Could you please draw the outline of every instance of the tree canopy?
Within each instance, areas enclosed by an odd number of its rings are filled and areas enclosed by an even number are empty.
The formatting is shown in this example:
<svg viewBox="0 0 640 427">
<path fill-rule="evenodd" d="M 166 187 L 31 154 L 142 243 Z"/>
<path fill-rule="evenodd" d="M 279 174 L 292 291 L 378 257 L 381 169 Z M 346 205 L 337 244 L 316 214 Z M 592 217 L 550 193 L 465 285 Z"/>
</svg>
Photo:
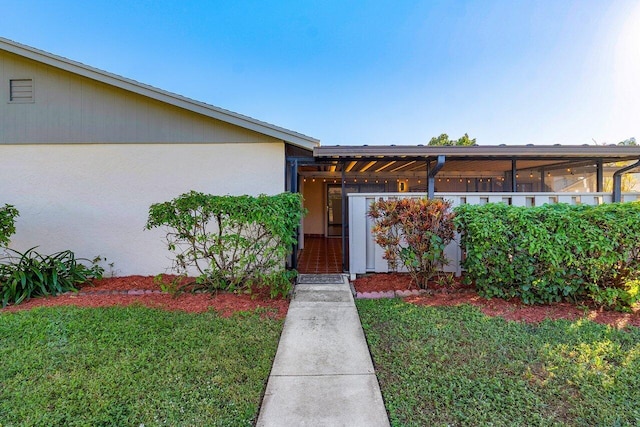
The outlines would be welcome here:
<svg viewBox="0 0 640 427">
<path fill-rule="evenodd" d="M 431 138 L 428 144 L 430 146 L 471 146 L 476 144 L 476 138 L 470 139 L 466 132 L 463 136 L 456 140 L 450 140 L 448 134 L 444 133 L 439 136 Z"/>
<path fill-rule="evenodd" d="M 631 137 L 631 138 L 625 140 L 618 143 L 618 145 L 627 146 L 636 146 L 637 144 L 635 137 Z"/>
</svg>

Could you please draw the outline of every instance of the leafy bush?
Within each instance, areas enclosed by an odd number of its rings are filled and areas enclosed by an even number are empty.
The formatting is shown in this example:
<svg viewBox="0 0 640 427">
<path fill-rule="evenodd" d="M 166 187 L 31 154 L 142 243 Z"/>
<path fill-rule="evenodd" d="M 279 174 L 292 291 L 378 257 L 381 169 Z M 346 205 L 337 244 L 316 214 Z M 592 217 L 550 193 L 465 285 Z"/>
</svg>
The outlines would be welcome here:
<svg viewBox="0 0 640 427">
<path fill-rule="evenodd" d="M 296 230 L 303 215 L 302 200 L 300 194 L 284 193 L 273 196 L 217 196 L 191 191 L 169 202 L 154 204 L 150 207 L 146 228 L 167 227 L 166 239 L 169 250 L 175 253 L 174 268 L 178 273 L 183 274 L 193 267 L 199 272 L 196 282 L 197 287 L 209 290 L 225 290 L 229 291 L 248 290 L 256 286 L 268 286 L 272 296 L 287 294 L 291 288 L 291 278 L 296 274 L 285 269 L 284 261 L 296 242 Z"/>
<path fill-rule="evenodd" d="M 408 198 L 383 200 L 382 198 L 371 204 L 368 214 L 374 221 L 373 233 L 377 244 L 385 250 L 384 258 L 388 261 L 390 270 L 397 271 L 399 261 L 406 267 L 414 281 L 422 288 L 426 288 L 428 282 L 436 272 L 439 267 L 448 263 L 443 253 L 446 246 L 453 238 L 454 234 L 453 213 L 450 208 L 452 202 L 440 200 L 430 200 L 425 198 L 415 199 Z"/>
<path fill-rule="evenodd" d="M 10 240 L 10 236 L 15 233 L 15 219 L 19 214 L 18 210 L 12 205 L 5 204 L 4 207 L 0 208 L 0 247 L 7 246 Z"/>
<path fill-rule="evenodd" d="M 466 254 L 463 264 L 468 278 L 474 281 L 481 294 L 487 297 L 520 297 L 526 303 L 544 303 L 565 300 L 588 299 L 599 305 L 612 308 L 628 307 L 640 299 L 635 282 L 640 276 L 640 203 L 610 204 L 595 206 L 557 204 L 528 208 L 501 204 L 463 205 L 456 208 L 456 225 L 461 235 L 461 245 Z"/>
<path fill-rule="evenodd" d="M 55 295 L 70 291 L 75 291 L 77 286 L 92 279 L 102 277 L 103 268 L 93 262 L 89 267 L 84 265 L 81 261 L 90 261 L 83 259 L 77 259 L 72 251 L 67 250 L 50 255 L 42 255 L 35 251 L 36 248 L 32 248 L 23 253 L 7 248 L 7 255 L 0 260 L 0 295 L 3 307 L 10 303 L 18 304 L 35 296 L 50 295 Z"/>
</svg>

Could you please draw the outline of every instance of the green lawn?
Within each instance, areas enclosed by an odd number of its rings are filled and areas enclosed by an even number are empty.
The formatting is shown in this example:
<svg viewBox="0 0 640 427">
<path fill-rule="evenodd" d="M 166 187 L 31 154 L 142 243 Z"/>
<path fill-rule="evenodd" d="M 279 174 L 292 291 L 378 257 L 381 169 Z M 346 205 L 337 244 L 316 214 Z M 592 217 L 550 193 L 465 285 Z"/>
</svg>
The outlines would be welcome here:
<svg viewBox="0 0 640 427">
<path fill-rule="evenodd" d="M 242 314 L 225 320 L 212 312 L 201 314 L 163 311 L 141 307 L 92 308 L 55 307 L 0 314 L 0 426 L 23 425 L 52 426 L 56 425 L 127 426 L 179 425 L 184 426 L 220 425 L 231 426 L 253 425 L 256 418 L 283 324 L 281 320 L 262 319 L 258 314 Z"/>
<path fill-rule="evenodd" d="M 371 351 L 386 405 L 393 425 L 490 425 L 497 426 L 542 425 L 608 426 L 640 425 L 640 328 L 623 331 L 586 321 L 546 321 L 538 325 L 533 325 L 487 317 L 474 307 L 420 307 L 396 300 L 358 300 L 357 305 Z"/>
</svg>

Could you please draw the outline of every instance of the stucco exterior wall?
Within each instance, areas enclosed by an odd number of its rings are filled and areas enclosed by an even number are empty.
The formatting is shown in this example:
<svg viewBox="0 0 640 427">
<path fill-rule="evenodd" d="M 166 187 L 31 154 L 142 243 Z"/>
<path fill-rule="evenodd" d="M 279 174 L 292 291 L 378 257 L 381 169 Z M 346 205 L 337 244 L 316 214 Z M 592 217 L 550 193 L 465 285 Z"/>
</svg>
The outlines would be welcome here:
<svg viewBox="0 0 640 427">
<path fill-rule="evenodd" d="M 22 250 L 38 245 L 44 254 L 71 248 L 77 256 L 91 258 L 100 255 L 113 263 L 116 275 L 153 275 L 165 272 L 171 264 L 168 251 L 162 241 L 163 234 L 160 230 L 144 231 L 149 206 L 153 203 L 167 201 L 189 190 L 215 194 L 275 194 L 284 191 L 284 143 L 235 143 L 231 144 L 128 144 L 0 145 L 0 204 L 8 203 L 17 207 L 20 213 L 10 247 Z"/>
</svg>

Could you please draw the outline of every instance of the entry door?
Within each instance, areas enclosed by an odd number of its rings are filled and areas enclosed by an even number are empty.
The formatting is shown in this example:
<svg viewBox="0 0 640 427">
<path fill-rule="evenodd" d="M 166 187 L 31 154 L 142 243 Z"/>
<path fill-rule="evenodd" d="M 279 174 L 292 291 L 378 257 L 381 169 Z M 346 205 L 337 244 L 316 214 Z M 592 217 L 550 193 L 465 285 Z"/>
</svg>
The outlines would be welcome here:
<svg viewBox="0 0 640 427">
<path fill-rule="evenodd" d="M 342 232 L 342 185 L 327 185 L 327 236 L 341 236 Z"/>
<path fill-rule="evenodd" d="M 327 237 L 337 237 L 342 235 L 342 230 L 343 226 L 348 228 L 348 224 L 342 224 L 342 186 L 339 184 L 329 184 L 327 187 Z M 384 192 L 385 188 L 384 184 L 354 184 L 345 186 L 346 194 L 362 192 L 369 192 L 373 193 Z M 345 216 L 348 222 L 348 210 Z M 349 209 L 346 203 L 344 208 Z M 346 230 L 347 234 L 348 237 L 348 230 Z"/>
</svg>

